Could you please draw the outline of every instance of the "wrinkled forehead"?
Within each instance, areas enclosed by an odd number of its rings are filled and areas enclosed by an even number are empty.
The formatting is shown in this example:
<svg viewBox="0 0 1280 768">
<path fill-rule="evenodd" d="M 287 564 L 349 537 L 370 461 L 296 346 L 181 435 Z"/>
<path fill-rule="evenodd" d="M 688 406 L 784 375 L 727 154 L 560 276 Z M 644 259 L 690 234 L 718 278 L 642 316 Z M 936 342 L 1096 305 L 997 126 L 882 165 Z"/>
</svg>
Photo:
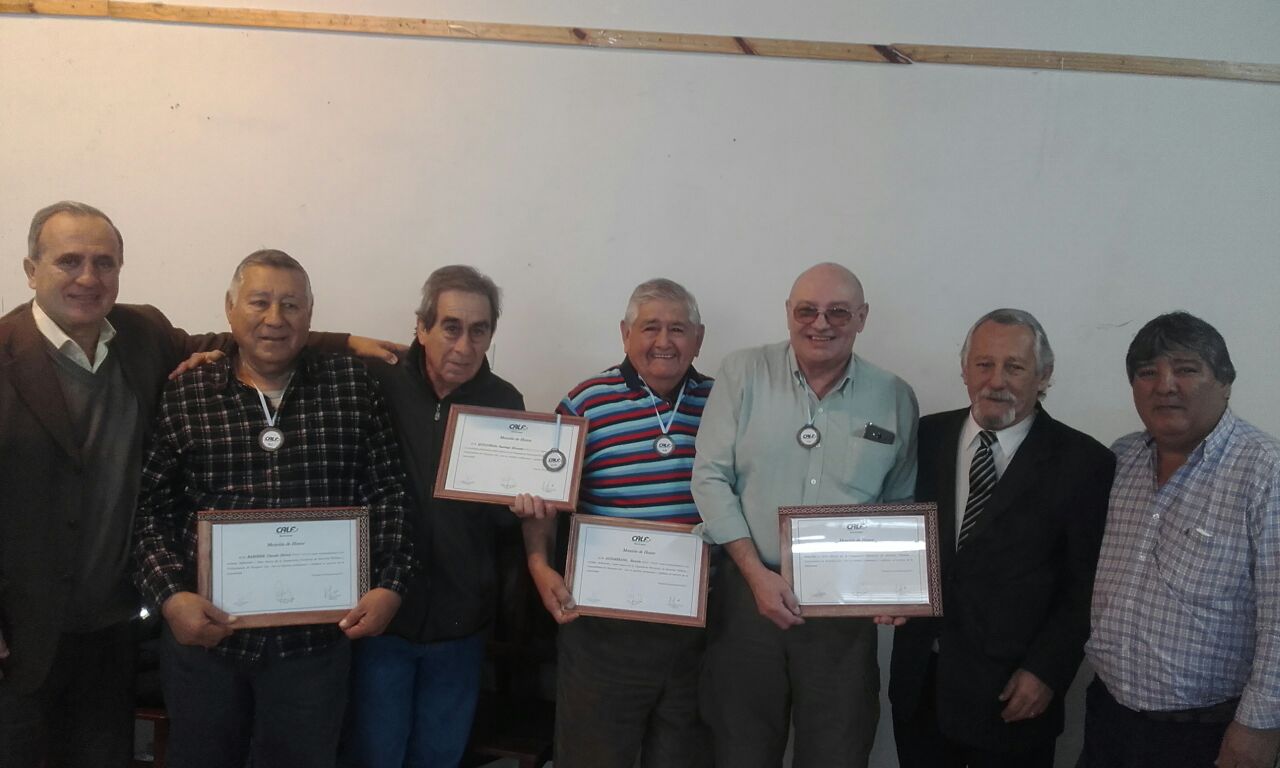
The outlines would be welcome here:
<svg viewBox="0 0 1280 768">
<path fill-rule="evenodd" d="M 85 255 L 110 254 L 118 261 L 122 259 L 120 240 L 112 224 L 99 216 L 69 212 L 60 212 L 45 222 L 37 240 L 37 255 L 42 257 L 47 254 L 57 255 L 61 253 L 80 253 Z"/>
<path fill-rule="evenodd" d="M 857 280 L 843 270 L 819 267 L 811 269 L 799 277 L 793 285 L 788 300 L 794 305 L 803 303 L 821 306 L 843 305 L 851 307 L 859 306 L 864 302 L 862 289 Z"/>
<path fill-rule="evenodd" d="M 1036 337 L 1033 329 L 1025 325 L 1014 323 L 1000 323 L 989 320 L 976 327 L 970 339 L 970 354 L 983 354 L 997 357 L 1026 356 L 1034 358 L 1036 353 L 1035 343 Z"/>
<path fill-rule="evenodd" d="M 668 299 L 656 298 L 647 300 L 637 305 L 634 324 L 656 321 L 671 324 L 677 323 L 684 324 L 691 324 L 688 306 L 684 302 Z"/>
<path fill-rule="evenodd" d="M 824 284 L 796 285 L 788 299 L 793 306 L 804 305 L 812 305 L 820 307 L 842 306 L 851 309 L 860 306 L 863 302 L 860 292 L 852 285 L 847 283 L 834 282 Z"/>
<path fill-rule="evenodd" d="M 238 295 L 268 294 L 280 296 L 292 296 L 309 299 L 310 295 L 309 277 L 305 272 L 295 269 L 263 265 L 251 265 L 243 270 Z"/>
<path fill-rule="evenodd" d="M 492 309 L 488 297 L 479 293 L 450 290 L 441 293 L 437 299 L 436 316 L 436 323 L 449 319 L 459 320 L 469 325 L 481 323 L 487 323 L 492 324 L 493 316 Z"/>
</svg>

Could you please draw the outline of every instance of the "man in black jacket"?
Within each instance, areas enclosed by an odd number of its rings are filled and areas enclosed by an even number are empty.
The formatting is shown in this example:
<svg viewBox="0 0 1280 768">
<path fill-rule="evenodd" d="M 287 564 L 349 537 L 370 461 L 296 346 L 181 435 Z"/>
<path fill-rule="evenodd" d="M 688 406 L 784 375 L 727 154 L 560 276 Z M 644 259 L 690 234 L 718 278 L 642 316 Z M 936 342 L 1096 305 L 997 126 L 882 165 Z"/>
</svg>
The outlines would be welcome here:
<svg viewBox="0 0 1280 768">
<path fill-rule="evenodd" d="M 1052 768 L 1055 739 L 1063 729 L 1063 697 L 1078 668 L 1089 629 L 1089 603 L 1114 466 L 1113 454 L 1095 440 L 1053 419 L 1039 404 L 1053 372 L 1053 353 L 1039 322 L 1025 311 L 1004 309 L 985 314 L 972 328 L 961 352 L 963 378 L 971 400 L 970 408 L 927 416 L 920 421 L 916 500 L 938 502 L 944 618 L 911 621 L 895 630 L 889 693 L 900 765 L 908 768 Z"/>
<path fill-rule="evenodd" d="M 423 567 L 385 635 L 360 641 L 355 649 L 351 720 L 345 751 L 352 764 L 368 768 L 399 768 L 403 765 L 456 766 L 465 751 L 479 690 L 485 637 L 497 600 L 496 542 L 500 528 L 519 523 L 508 508 L 486 504 L 433 498 L 432 491 L 443 448 L 444 435 L 450 408 L 456 404 L 524 410 L 523 397 L 512 385 L 492 373 L 485 358 L 500 314 L 499 289 L 490 279 L 469 266 L 447 266 L 433 272 L 424 285 L 413 345 L 397 366 L 371 365 L 383 388 L 402 447 L 405 468 L 416 509 L 410 511 L 415 548 Z"/>
</svg>

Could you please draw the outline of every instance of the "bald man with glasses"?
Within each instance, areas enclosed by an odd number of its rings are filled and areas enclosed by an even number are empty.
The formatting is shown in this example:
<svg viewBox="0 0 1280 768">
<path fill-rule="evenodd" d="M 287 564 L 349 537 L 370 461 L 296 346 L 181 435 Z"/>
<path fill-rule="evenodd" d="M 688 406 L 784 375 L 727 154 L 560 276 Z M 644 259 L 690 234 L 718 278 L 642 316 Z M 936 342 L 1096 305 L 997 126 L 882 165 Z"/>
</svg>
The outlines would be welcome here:
<svg viewBox="0 0 1280 768">
<path fill-rule="evenodd" d="M 789 341 L 735 352 L 724 360 L 706 408 L 697 440 L 692 490 L 707 536 L 724 547 L 732 559 L 716 575 L 700 693 L 702 714 L 711 730 L 717 764 L 744 768 L 781 766 L 790 724 L 795 726 L 794 768 L 824 765 L 866 766 L 877 725 L 879 679 L 876 652 L 876 629 L 871 619 L 801 618 L 796 597 L 781 575 L 777 507 L 907 501 L 915 485 L 917 401 L 905 381 L 853 354 L 854 341 L 865 325 L 869 311 L 859 279 L 843 266 L 825 262 L 797 277 L 786 304 Z"/>
</svg>

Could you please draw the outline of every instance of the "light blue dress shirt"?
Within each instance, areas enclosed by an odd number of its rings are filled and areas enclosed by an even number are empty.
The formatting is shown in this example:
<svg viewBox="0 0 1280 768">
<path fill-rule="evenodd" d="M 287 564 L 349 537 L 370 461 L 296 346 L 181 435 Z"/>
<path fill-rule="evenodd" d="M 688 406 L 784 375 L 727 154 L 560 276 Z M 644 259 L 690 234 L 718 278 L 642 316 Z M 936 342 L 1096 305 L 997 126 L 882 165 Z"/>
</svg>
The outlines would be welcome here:
<svg viewBox="0 0 1280 768">
<path fill-rule="evenodd" d="M 778 506 L 835 505 L 909 500 L 913 495 L 917 469 L 916 440 L 918 405 L 912 389 L 902 379 L 853 355 L 845 377 L 819 402 L 806 384 L 788 341 L 733 353 L 724 360 L 704 412 L 697 439 L 692 488 L 706 537 L 718 544 L 751 537 L 764 564 L 776 569 L 780 559 Z M 807 449 L 797 441 L 797 433 L 810 419 L 821 434 L 821 444 Z M 882 436 L 880 441 L 867 438 L 869 424 Z"/>
</svg>

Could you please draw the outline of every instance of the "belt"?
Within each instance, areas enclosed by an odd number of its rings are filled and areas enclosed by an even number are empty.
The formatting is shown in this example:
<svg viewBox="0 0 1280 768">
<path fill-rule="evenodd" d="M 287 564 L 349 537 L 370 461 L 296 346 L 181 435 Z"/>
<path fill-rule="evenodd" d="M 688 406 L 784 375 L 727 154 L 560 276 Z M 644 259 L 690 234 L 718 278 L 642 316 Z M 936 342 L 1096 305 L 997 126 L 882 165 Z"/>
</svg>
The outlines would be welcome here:
<svg viewBox="0 0 1280 768">
<path fill-rule="evenodd" d="M 1118 702 L 1099 677 L 1095 677 L 1095 683 L 1103 694 L 1118 706 L 1152 722 L 1190 724 L 1226 724 L 1232 721 L 1240 701 L 1239 697 L 1204 707 L 1176 710 L 1161 710 L 1147 711 L 1133 710 Z"/>
<path fill-rule="evenodd" d="M 1238 697 L 1205 707 L 1180 710 L 1138 712 L 1142 717 L 1154 722 L 1162 722 L 1192 724 L 1223 724 L 1230 723 L 1233 719 L 1241 698 Z"/>
</svg>

